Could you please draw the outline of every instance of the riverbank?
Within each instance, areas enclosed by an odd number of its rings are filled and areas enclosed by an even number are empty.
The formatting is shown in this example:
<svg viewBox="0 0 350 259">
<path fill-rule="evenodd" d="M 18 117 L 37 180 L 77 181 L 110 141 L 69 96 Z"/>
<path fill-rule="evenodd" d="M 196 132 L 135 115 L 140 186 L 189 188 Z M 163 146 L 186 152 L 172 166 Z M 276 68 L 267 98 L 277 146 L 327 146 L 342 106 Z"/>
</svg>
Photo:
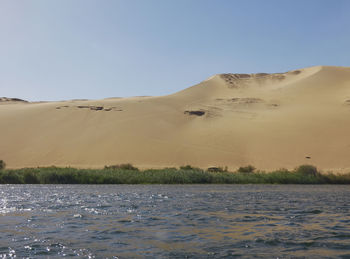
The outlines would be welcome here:
<svg viewBox="0 0 350 259">
<path fill-rule="evenodd" d="M 0 170 L 0 184 L 350 184 L 350 173 L 338 175 L 331 173 L 319 173 L 315 167 L 307 165 L 303 165 L 291 171 L 286 169 L 282 169 L 270 172 L 257 171 L 252 167 L 243 167 L 235 172 L 229 172 L 219 168 L 204 170 L 188 166 L 179 168 L 174 168 L 154 169 L 141 171 L 131 166 L 127 167 L 122 167 L 114 166 L 101 169 L 88 169 L 60 168 L 56 167 L 13 169 Z"/>
</svg>

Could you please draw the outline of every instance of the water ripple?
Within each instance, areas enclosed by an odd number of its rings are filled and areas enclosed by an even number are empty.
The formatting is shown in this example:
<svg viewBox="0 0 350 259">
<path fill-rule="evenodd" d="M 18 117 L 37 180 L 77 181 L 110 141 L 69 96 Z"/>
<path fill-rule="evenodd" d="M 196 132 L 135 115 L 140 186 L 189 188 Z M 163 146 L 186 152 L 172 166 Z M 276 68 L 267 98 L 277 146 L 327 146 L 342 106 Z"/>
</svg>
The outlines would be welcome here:
<svg viewBox="0 0 350 259">
<path fill-rule="evenodd" d="M 139 257 L 160 258 L 219 258 L 223 257 L 258 258 L 350 258 L 350 189 L 346 186 L 250 185 L 139 185 L 88 185 L 0 185 L 0 258 L 37 258 L 60 257 L 97 258 L 135 258 Z"/>
</svg>

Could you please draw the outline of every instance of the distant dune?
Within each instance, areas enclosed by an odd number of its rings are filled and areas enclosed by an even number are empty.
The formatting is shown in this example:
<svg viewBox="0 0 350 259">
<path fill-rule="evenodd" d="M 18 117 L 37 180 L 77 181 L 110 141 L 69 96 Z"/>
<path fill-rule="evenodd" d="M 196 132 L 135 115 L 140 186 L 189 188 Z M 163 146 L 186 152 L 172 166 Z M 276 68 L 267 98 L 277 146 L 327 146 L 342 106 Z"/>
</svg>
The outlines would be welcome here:
<svg viewBox="0 0 350 259">
<path fill-rule="evenodd" d="M 203 168 L 211 166 L 227 166 L 231 169 L 250 164 L 260 169 L 293 168 L 301 164 L 313 164 L 325 171 L 330 170 L 340 172 L 350 172 L 350 68 L 340 67 L 317 66 L 283 73 L 269 74 L 218 74 L 196 85 L 171 95 L 158 97 L 111 98 L 100 100 L 76 100 L 57 102 L 30 103 L 19 99 L 0 98 L 0 159 L 4 160 L 10 168 L 46 166 L 68 166 L 90 168 L 129 162 L 141 168 L 152 168 L 179 166 L 188 164 Z"/>
</svg>

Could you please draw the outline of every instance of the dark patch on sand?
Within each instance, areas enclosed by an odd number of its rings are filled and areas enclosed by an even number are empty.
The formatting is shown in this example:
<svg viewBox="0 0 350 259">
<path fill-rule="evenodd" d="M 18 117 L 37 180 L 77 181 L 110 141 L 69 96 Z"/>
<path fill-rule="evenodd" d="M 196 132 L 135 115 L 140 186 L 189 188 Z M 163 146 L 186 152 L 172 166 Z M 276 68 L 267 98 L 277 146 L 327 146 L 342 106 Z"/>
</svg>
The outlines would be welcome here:
<svg viewBox="0 0 350 259">
<path fill-rule="evenodd" d="M 115 107 L 108 107 L 100 106 L 84 105 L 78 105 L 80 106 L 75 106 L 75 108 L 82 109 L 88 109 L 92 111 L 123 111 L 122 109 Z M 59 109 L 71 107 L 67 105 L 62 105 L 64 106 L 57 106 L 56 109 Z"/>
<path fill-rule="evenodd" d="M 297 70 L 293 70 L 295 71 L 289 71 L 288 74 L 297 75 L 301 73 L 303 71 Z"/>
<path fill-rule="evenodd" d="M 63 105 L 65 106 L 57 106 L 56 109 L 68 108 L 70 106 L 67 105 Z"/>
<path fill-rule="evenodd" d="M 184 111 L 184 114 L 199 116 L 201 116 L 205 115 L 205 111 L 201 110 L 188 110 Z"/>
<path fill-rule="evenodd" d="M 28 103 L 28 101 L 22 99 L 16 98 L 0 97 L 0 102 L 21 102 Z"/>
<path fill-rule="evenodd" d="M 278 73 L 270 74 L 266 73 L 246 74 L 236 74 L 226 73 L 220 75 L 223 80 L 227 83 L 229 88 L 238 88 L 239 86 L 243 87 L 247 85 L 247 83 L 251 80 L 259 80 L 259 81 L 268 79 L 273 80 L 280 80 L 278 81 L 285 79 L 285 73 Z M 250 81 L 253 82 L 255 81 Z"/>
<path fill-rule="evenodd" d="M 248 97 L 244 97 L 242 98 L 233 98 L 225 99 L 219 98 L 215 100 L 220 101 L 222 101 L 230 103 L 243 104 L 249 104 L 260 103 L 264 103 L 264 100 L 259 98 Z"/>
</svg>

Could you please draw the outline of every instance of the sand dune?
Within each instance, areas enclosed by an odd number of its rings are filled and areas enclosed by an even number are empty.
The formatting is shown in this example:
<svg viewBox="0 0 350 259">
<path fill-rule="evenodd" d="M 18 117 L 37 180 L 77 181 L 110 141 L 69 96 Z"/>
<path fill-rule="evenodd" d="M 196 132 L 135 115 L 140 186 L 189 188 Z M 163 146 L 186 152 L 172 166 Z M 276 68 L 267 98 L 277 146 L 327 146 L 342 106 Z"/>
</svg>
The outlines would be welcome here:
<svg viewBox="0 0 350 259">
<path fill-rule="evenodd" d="M 0 156 L 11 168 L 54 165 L 97 168 L 106 165 L 130 162 L 142 168 L 178 166 L 188 164 L 204 168 L 211 166 L 227 166 L 232 169 L 249 164 L 261 169 L 293 168 L 298 165 L 307 163 L 315 165 L 322 169 L 343 172 L 350 170 L 350 68 L 320 66 L 273 74 L 221 74 L 215 75 L 197 85 L 171 95 L 157 97 L 111 98 L 100 100 L 77 100 L 58 102 L 30 103 L 21 100 L 0 98 Z"/>
</svg>

